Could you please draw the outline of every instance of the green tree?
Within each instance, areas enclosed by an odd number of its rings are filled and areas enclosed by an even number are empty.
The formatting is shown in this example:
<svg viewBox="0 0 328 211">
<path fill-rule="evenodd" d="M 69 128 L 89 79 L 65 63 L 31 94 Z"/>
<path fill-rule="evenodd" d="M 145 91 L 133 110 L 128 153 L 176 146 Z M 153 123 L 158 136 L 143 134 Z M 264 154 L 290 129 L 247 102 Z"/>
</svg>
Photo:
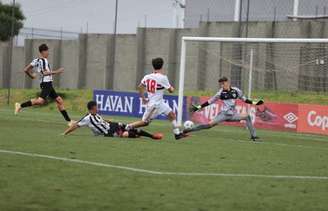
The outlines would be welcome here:
<svg viewBox="0 0 328 211">
<path fill-rule="evenodd" d="M 12 5 L 4 4 L 0 2 L 0 41 L 8 41 L 10 38 L 11 34 L 12 14 L 12 10 L 13 6 Z M 25 18 L 19 4 L 14 7 L 14 35 L 18 35 L 19 31 L 23 26 L 23 22 Z"/>
</svg>

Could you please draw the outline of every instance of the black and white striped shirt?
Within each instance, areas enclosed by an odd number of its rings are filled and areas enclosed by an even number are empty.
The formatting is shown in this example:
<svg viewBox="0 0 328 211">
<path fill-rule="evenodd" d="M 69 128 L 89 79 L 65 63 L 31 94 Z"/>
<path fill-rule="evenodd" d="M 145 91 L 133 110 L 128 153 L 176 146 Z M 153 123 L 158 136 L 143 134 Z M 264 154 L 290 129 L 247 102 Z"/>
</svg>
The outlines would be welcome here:
<svg viewBox="0 0 328 211">
<path fill-rule="evenodd" d="M 49 75 L 45 76 L 44 73 L 46 71 L 52 71 L 49 63 L 47 59 L 45 58 L 35 58 L 31 63 L 31 64 L 36 71 L 39 75 L 39 77 L 40 83 L 45 82 L 52 82 L 53 80 L 53 79 L 52 75 Z"/>
<path fill-rule="evenodd" d="M 80 120 L 77 124 L 80 127 L 86 126 L 90 128 L 95 135 L 107 135 L 110 128 L 110 124 L 104 120 L 101 116 L 97 114 L 95 115 L 89 113 Z"/>
</svg>

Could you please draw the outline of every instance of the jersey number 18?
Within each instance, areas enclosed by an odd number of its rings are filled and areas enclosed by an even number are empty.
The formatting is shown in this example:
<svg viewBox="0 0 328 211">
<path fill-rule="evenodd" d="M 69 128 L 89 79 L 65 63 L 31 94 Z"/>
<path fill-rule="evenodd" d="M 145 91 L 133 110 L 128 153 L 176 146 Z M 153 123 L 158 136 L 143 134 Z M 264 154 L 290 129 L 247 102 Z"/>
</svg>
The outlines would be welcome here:
<svg viewBox="0 0 328 211">
<path fill-rule="evenodd" d="M 157 85 L 157 82 L 154 80 L 149 79 L 146 81 L 147 85 L 147 91 L 151 93 L 155 93 Z"/>
</svg>

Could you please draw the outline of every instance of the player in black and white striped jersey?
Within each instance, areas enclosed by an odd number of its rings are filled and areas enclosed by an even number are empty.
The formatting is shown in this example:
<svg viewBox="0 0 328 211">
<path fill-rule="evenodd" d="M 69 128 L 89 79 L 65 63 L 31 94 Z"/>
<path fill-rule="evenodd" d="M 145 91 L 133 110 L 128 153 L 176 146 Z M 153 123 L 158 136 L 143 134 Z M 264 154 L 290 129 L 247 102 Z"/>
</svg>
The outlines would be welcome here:
<svg viewBox="0 0 328 211">
<path fill-rule="evenodd" d="M 116 137 L 133 138 L 137 138 L 142 136 L 147 137 L 153 139 L 162 139 L 162 134 L 158 133 L 152 134 L 140 129 L 136 129 L 126 130 L 126 125 L 122 123 L 118 122 L 113 122 L 104 120 L 98 113 L 97 103 L 94 101 L 90 101 L 87 105 L 88 110 L 88 114 L 84 116 L 81 120 L 73 124 L 65 131 L 63 135 L 67 135 L 72 132 L 79 128 L 84 126 L 89 127 L 95 136 Z"/>
<path fill-rule="evenodd" d="M 58 110 L 60 111 L 64 118 L 68 123 L 70 125 L 74 123 L 70 118 L 68 114 L 65 109 L 63 99 L 58 95 L 53 87 L 52 83 L 53 79 L 53 75 L 57 75 L 64 72 L 64 68 L 60 68 L 57 70 L 52 70 L 48 61 L 49 51 L 49 47 L 45 44 L 41 44 L 39 47 L 39 53 L 40 53 L 39 57 L 35 59 L 28 65 L 24 68 L 24 72 L 32 79 L 36 79 L 36 75 L 33 71 L 33 69 L 38 73 L 40 82 L 41 93 L 38 98 L 29 100 L 23 103 L 15 103 L 15 114 L 17 114 L 24 108 L 37 105 L 42 105 L 46 103 L 47 97 L 49 97 L 55 100 L 57 105 Z"/>
</svg>

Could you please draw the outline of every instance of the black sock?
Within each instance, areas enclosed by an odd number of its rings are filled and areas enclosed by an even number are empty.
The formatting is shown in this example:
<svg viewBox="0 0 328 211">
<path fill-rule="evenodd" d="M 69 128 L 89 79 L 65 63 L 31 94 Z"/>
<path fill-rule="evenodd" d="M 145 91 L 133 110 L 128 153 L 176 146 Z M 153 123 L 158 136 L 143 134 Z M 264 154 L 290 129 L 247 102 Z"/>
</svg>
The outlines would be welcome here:
<svg viewBox="0 0 328 211">
<path fill-rule="evenodd" d="M 136 130 L 136 131 L 139 136 L 150 137 L 148 138 L 153 138 L 153 135 L 143 130 L 139 129 Z"/>
<path fill-rule="evenodd" d="M 32 103 L 30 99 L 29 101 L 27 101 L 21 104 L 21 106 L 22 108 L 27 107 L 33 106 L 32 105 Z"/>
<path fill-rule="evenodd" d="M 70 117 L 69 117 L 67 112 L 65 111 L 67 110 L 63 110 L 61 111 L 60 111 L 66 121 L 69 121 L 67 122 L 71 121 Z"/>
</svg>

